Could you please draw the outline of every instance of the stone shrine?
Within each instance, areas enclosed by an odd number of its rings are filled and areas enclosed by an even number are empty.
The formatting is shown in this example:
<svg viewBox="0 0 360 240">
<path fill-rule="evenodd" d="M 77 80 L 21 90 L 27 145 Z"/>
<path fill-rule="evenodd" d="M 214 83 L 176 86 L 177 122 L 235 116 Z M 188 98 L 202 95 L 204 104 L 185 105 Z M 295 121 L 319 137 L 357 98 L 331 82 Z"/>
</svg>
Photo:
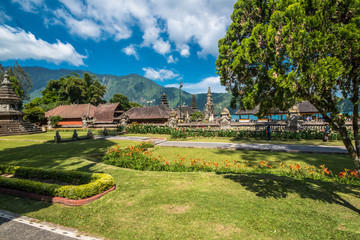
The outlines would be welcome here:
<svg viewBox="0 0 360 240">
<path fill-rule="evenodd" d="M 214 105 L 213 103 L 211 91 L 210 86 L 208 89 L 207 98 L 207 102 L 205 106 L 205 120 L 209 121 L 210 122 L 214 120 Z"/>
<path fill-rule="evenodd" d="M 6 73 L 2 82 L 0 86 L 0 136 L 17 135 L 26 134 L 39 133 L 42 131 L 37 126 L 32 123 L 26 122 L 23 121 L 23 115 L 19 108 L 19 104 L 21 103 L 21 100 L 16 94 L 12 88 L 9 79 L 9 77 Z"/>
</svg>

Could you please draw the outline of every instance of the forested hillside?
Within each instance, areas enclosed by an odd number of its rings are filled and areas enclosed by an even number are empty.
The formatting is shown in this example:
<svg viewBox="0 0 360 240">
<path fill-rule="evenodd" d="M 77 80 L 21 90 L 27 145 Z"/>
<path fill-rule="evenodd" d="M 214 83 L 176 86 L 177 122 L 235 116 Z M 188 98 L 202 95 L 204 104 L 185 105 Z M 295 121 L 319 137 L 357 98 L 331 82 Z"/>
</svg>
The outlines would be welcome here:
<svg viewBox="0 0 360 240">
<path fill-rule="evenodd" d="M 130 101 L 145 105 L 147 101 L 153 101 L 152 105 L 158 105 L 161 101 L 161 94 L 166 93 L 171 107 L 178 107 L 180 100 L 179 89 L 175 88 L 166 88 L 157 84 L 153 81 L 137 74 L 132 74 L 124 76 L 94 74 L 99 80 L 99 82 L 107 87 L 107 93 L 105 94 L 105 98 L 108 102 L 116 92 L 126 95 Z M 41 95 L 41 90 L 46 86 L 48 81 L 53 79 L 56 80 L 63 76 L 69 75 L 71 73 L 76 73 L 81 75 L 86 71 L 78 70 L 73 70 L 65 69 L 53 70 L 41 67 L 23 67 L 24 70 L 30 75 L 33 80 L 33 87 L 31 91 L 31 97 L 33 98 Z M 219 113 L 221 108 L 226 107 L 232 112 L 235 112 L 229 107 L 230 103 L 231 95 L 226 93 L 213 93 L 213 101 L 215 105 L 215 112 Z M 202 94 L 196 94 L 197 107 L 201 110 L 204 110 L 206 101 L 206 93 Z M 192 95 L 188 92 L 182 91 L 182 102 L 186 105 L 191 106 Z"/>
</svg>

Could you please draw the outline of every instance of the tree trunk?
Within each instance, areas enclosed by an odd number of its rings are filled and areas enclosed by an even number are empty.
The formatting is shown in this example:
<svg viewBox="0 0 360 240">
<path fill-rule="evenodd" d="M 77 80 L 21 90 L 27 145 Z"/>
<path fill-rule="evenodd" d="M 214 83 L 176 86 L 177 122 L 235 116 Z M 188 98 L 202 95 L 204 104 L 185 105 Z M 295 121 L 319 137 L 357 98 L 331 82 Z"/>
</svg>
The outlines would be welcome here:
<svg viewBox="0 0 360 240">
<path fill-rule="evenodd" d="M 350 138 L 347 132 L 345 125 L 341 126 L 339 126 L 338 130 L 344 144 L 348 152 L 348 153 L 353 161 L 357 172 L 360 172 L 360 159 L 355 148 L 354 147 Z"/>
<path fill-rule="evenodd" d="M 359 131 L 358 116 L 359 110 L 358 91 L 355 91 L 354 95 L 353 108 L 353 129 L 355 144 L 356 149 L 357 153 L 357 156 L 360 157 L 360 148 L 359 135 Z M 358 89 L 357 87 L 356 85 L 356 89 Z"/>
</svg>

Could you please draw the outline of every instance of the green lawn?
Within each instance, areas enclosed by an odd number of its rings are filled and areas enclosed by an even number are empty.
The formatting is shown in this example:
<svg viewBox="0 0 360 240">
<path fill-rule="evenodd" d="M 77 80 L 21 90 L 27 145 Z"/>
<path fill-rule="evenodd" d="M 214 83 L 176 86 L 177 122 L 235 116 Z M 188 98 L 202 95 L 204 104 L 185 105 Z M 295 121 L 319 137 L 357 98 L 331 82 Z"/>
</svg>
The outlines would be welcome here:
<svg viewBox="0 0 360 240">
<path fill-rule="evenodd" d="M 268 140 L 263 139 L 245 138 L 241 139 L 237 138 L 225 137 L 197 137 L 195 138 L 191 137 L 184 139 L 171 139 L 170 135 L 162 134 L 127 134 L 123 136 L 142 136 L 154 138 L 166 138 L 170 141 L 181 141 L 204 142 L 217 142 L 240 143 L 250 143 L 265 144 L 269 144 Z M 325 142 L 321 140 L 295 140 L 289 139 L 287 140 L 272 140 L 270 143 L 273 144 L 280 144 L 303 145 L 316 145 L 339 146 L 344 146 L 342 142 L 343 141 L 337 140 L 326 142 Z"/>
<path fill-rule="evenodd" d="M 307 180 L 300 180 L 264 174 L 222 174 L 198 172 L 184 173 L 137 171 L 102 164 L 99 160 L 108 147 L 117 144 L 124 147 L 134 143 L 129 141 L 87 140 L 57 144 L 17 140 L 11 141 L 0 141 L 0 164 L 7 164 L 73 170 L 106 172 L 114 177 L 117 189 L 94 202 L 81 207 L 70 207 L 57 204 L 50 204 L 32 200 L 0 194 L 0 208 L 46 221 L 78 229 L 83 232 L 109 239 L 247 239 L 360 239 L 360 188 L 351 186 Z M 164 148 L 157 147 L 153 150 L 155 155 L 161 155 L 170 160 L 175 160 L 178 156 L 206 159 L 210 161 L 230 160 L 269 161 L 297 162 L 303 164 L 316 165 L 325 163 L 330 169 L 335 171 L 344 167 L 353 167 L 348 157 L 340 155 L 321 155 L 198 149 Z"/>
</svg>

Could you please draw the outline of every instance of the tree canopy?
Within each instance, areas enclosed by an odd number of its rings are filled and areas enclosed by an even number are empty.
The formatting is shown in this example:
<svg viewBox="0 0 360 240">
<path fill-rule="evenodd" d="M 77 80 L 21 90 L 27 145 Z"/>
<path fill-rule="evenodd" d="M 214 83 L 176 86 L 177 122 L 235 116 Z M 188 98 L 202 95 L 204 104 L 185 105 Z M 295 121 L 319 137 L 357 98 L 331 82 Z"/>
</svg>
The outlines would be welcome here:
<svg viewBox="0 0 360 240">
<path fill-rule="evenodd" d="M 112 98 L 109 102 L 111 103 L 115 103 L 119 102 L 125 111 L 126 111 L 133 107 L 142 107 L 142 105 L 135 103 L 129 101 L 128 97 L 120 93 L 115 93 Z"/>
<path fill-rule="evenodd" d="M 100 84 L 96 78 L 88 73 L 84 73 L 82 78 L 77 74 L 71 74 L 65 77 L 62 77 L 58 80 L 50 80 L 48 83 L 46 88 L 41 92 L 43 96 L 42 97 L 43 102 L 47 104 L 55 102 L 59 104 L 77 104 L 90 103 L 96 105 L 106 102 L 102 99 L 106 91 L 106 87 Z"/>
<path fill-rule="evenodd" d="M 298 101 L 307 100 L 315 106 L 333 129 L 339 131 L 346 147 L 355 164 L 356 168 L 360 168 L 360 152 L 358 118 L 359 107 L 360 59 L 360 0 L 354 0 L 252 0 L 239 0 L 234 6 L 234 10 L 231 16 L 232 22 L 228 29 L 225 37 L 219 40 L 219 55 L 216 62 L 217 71 L 221 78 L 221 82 L 233 95 L 232 108 L 238 104 L 247 109 L 251 109 L 259 104 L 261 116 L 267 114 L 275 107 L 281 110 L 287 110 Z M 353 129 L 355 137 L 355 148 L 350 139 L 345 126 L 346 115 L 341 114 L 337 106 L 340 94 L 345 98 L 350 100 L 353 105 Z"/>
<path fill-rule="evenodd" d="M 90 103 L 94 105 L 98 105 L 101 103 L 105 103 L 103 97 L 106 91 L 106 87 L 100 84 L 94 76 L 84 72 L 82 79 L 78 74 L 71 74 L 67 76 L 61 78 L 57 80 L 50 80 L 47 85 L 47 87 L 41 92 L 43 97 L 39 98 L 35 98 L 29 103 L 25 104 L 24 114 L 25 114 L 24 120 L 25 119 L 33 122 L 37 122 L 41 121 L 41 112 L 45 112 L 56 107 L 60 105 L 75 104 L 81 104 Z M 43 110 L 44 111 L 40 111 L 39 108 Z"/>
</svg>

